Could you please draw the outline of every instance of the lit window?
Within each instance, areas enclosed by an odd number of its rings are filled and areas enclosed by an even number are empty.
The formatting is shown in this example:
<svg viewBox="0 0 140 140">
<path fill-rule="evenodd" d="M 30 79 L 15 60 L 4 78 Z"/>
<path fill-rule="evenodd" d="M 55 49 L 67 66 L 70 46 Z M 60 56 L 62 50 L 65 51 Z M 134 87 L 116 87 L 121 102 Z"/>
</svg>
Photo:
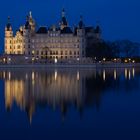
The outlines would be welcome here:
<svg viewBox="0 0 140 140">
<path fill-rule="evenodd" d="M 32 52 L 32 55 L 36 54 L 35 53 L 34 49 Z"/>
</svg>

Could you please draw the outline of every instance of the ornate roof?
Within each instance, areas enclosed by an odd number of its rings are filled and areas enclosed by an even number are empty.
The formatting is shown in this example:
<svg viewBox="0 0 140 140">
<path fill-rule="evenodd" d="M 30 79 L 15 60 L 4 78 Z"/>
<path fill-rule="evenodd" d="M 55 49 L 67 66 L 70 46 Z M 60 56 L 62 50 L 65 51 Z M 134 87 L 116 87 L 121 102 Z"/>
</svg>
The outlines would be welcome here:
<svg viewBox="0 0 140 140">
<path fill-rule="evenodd" d="M 42 26 L 42 27 L 39 28 L 37 32 L 37 34 L 47 34 L 47 28 Z"/>
<path fill-rule="evenodd" d="M 70 27 L 64 27 L 62 31 L 61 29 L 61 33 L 64 34 L 72 34 L 73 33 Z"/>
</svg>

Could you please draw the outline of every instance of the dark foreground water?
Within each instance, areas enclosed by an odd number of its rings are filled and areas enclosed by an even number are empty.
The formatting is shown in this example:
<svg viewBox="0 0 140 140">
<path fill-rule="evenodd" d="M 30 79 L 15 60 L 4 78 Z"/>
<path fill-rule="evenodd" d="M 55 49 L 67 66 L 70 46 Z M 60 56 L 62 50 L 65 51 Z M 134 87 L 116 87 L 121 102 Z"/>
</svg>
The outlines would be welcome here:
<svg viewBox="0 0 140 140">
<path fill-rule="evenodd" d="M 93 69 L 89 70 L 83 69 L 56 69 L 44 70 L 46 69 L 36 70 L 19 69 L 13 70 L 0 70 L 0 140 L 54 140 L 58 139 L 63 140 L 85 140 L 89 139 L 98 140 L 140 140 L 140 70 L 132 68 L 133 69 L 105 69 L 95 70 Z"/>
</svg>

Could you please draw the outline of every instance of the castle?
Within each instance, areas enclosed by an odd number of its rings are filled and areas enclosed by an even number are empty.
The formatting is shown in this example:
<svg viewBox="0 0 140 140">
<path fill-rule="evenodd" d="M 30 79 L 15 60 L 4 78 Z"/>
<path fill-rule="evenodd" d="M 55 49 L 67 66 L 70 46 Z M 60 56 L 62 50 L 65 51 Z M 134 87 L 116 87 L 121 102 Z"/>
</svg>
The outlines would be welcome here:
<svg viewBox="0 0 140 140">
<path fill-rule="evenodd" d="M 96 41 L 100 40 L 101 38 L 101 33 L 100 28 L 98 25 L 96 28 L 92 27 L 86 27 L 81 16 L 80 20 L 77 26 L 70 28 L 67 19 L 65 15 L 65 11 L 64 9 L 62 10 L 61 21 L 59 22 L 59 26 L 46 27 L 42 26 L 41 25 L 39 29 L 36 29 L 36 23 L 33 17 L 32 18 L 32 13 L 30 12 L 26 19 L 26 23 L 22 26 L 18 30 L 14 36 L 14 34 L 11 23 L 10 22 L 10 18 L 8 18 L 8 22 L 5 28 L 5 47 L 4 47 L 6 56 L 7 55 L 22 55 L 31 57 L 34 60 L 44 59 L 51 60 L 57 59 L 58 60 L 67 60 L 72 59 L 79 60 L 86 57 L 86 47 L 88 43 L 88 39 L 92 38 Z"/>
</svg>

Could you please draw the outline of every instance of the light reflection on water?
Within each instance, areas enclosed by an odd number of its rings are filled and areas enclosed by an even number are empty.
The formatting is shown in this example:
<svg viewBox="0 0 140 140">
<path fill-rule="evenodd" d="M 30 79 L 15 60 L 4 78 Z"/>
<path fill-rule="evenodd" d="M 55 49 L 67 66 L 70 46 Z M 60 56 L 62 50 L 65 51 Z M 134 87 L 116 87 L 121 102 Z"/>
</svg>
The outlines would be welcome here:
<svg viewBox="0 0 140 140">
<path fill-rule="evenodd" d="M 78 107 L 83 106 L 84 102 L 85 99 L 84 99 L 88 85 L 86 88 L 86 83 L 91 77 L 93 82 L 89 84 L 93 84 L 93 92 L 95 86 L 99 86 L 100 89 L 100 85 L 96 85 L 99 84 L 103 85 L 105 84 L 101 81 L 106 81 L 106 83 L 111 79 L 115 81 L 116 80 L 120 78 L 122 76 L 123 78 L 123 72 L 124 70 L 126 80 L 130 80 L 135 77 L 135 69 L 129 69 L 125 68 L 120 70 L 116 69 L 107 70 L 103 69 L 98 71 L 96 70 L 56 70 L 58 69 L 52 70 L 47 70 L 49 71 L 44 70 L 40 71 L 36 70 L 26 71 L 19 71 L 13 70 L 1 71 L 1 79 L 3 79 L 5 83 L 5 105 L 7 109 L 7 110 L 11 110 L 14 101 L 16 102 L 17 106 L 19 106 L 21 110 L 25 110 L 27 107 L 29 112 L 30 117 L 28 118 L 32 118 L 32 116 L 35 110 L 35 106 L 36 106 L 38 102 L 45 102 L 45 103 L 50 105 L 54 108 L 57 106 L 61 106 L 62 112 L 63 112 L 66 104 L 69 103 L 74 104 Z M 98 80 L 98 83 L 96 83 L 96 80 Z M 111 85 L 113 83 L 110 83 L 110 87 Z M 101 75 L 103 75 L 102 77 L 101 79 Z M 98 87 L 95 88 L 98 89 Z"/>
<path fill-rule="evenodd" d="M 48 108 L 55 112 L 59 110 L 62 120 L 66 118 L 71 114 L 67 114 L 72 107 L 74 112 L 78 112 L 79 116 L 80 116 L 90 108 L 94 109 L 98 111 L 103 109 L 104 104 L 103 103 L 104 98 L 105 94 L 111 98 L 107 93 L 118 94 L 126 94 L 132 91 L 139 92 L 140 89 L 139 84 L 139 77 L 140 79 L 139 70 L 134 68 L 125 68 L 123 69 L 98 69 L 100 70 L 92 69 L 51 69 L 47 70 L 43 69 L 29 70 L 18 69 L 12 70 L 1 70 L 0 74 L 0 78 L 4 83 L 4 93 L 5 107 L 7 112 L 14 112 L 15 106 L 21 111 L 27 113 L 28 119 L 31 124 L 34 123 L 33 118 L 37 115 L 38 111 L 36 110 L 43 108 Z M 108 105 L 113 107 L 113 104 Z"/>
</svg>

